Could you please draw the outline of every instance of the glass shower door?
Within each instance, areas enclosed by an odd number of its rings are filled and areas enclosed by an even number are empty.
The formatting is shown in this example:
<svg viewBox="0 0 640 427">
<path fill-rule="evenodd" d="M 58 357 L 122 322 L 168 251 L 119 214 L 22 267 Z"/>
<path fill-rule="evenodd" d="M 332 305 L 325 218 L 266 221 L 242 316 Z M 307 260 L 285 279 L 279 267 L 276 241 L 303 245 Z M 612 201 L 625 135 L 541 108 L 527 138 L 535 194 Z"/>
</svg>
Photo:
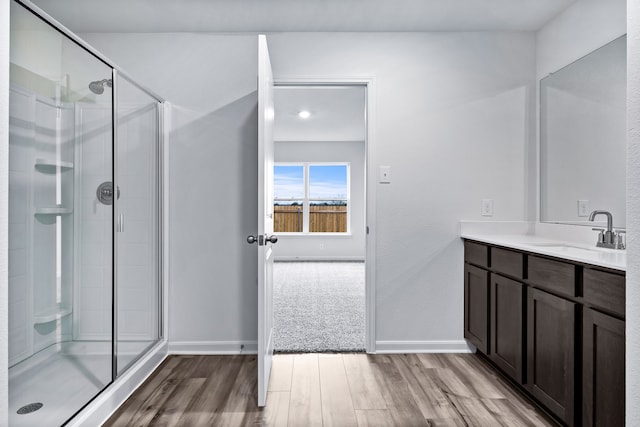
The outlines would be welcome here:
<svg viewBox="0 0 640 427">
<path fill-rule="evenodd" d="M 9 233 L 9 423 L 13 426 L 62 425 L 112 381 L 112 252 L 113 206 L 99 203 L 96 193 L 100 183 L 113 181 L 113 129 L 111 88 L 112 68 L 16 2 L 11 2 L 10 86 Z"/>
<path fill-rule="evenodd" d="M 118 74 L 116 80 L 116 151 L 117 155 L 116 180 L 120 195 L 116 203 L 116 243 L 117 251 L 116 274 L 116 375 L 120 374 L 160 338 L 159 308 L 160 276 L 160 205 L 159 186 L 160 180 L 159 155 L 160 137 L 159 133 L 160 105 L 158 101 L 123 75 Z"/>
</svg>

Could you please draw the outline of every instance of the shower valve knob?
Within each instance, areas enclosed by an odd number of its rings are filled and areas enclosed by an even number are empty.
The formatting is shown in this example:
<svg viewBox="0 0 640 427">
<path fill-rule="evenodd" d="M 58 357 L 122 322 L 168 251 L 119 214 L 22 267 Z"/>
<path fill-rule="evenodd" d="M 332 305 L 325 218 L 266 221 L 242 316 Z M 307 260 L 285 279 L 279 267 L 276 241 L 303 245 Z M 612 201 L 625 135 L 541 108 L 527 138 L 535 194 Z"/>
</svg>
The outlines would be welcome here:
<svg viewBox="0 0 640 427">
<path fill-rule="evenodd" d="M 107 181 L 100 184 L 97 189 L 96 192 L 97 199 L 104 205 L 109 205 L 113 204 L 114 192 L 113 184 L 111 181 Z M 117 190 L 117 194 L 118 200 L 120 197 L 120 190 L 118 186 Z"/>
</svg>

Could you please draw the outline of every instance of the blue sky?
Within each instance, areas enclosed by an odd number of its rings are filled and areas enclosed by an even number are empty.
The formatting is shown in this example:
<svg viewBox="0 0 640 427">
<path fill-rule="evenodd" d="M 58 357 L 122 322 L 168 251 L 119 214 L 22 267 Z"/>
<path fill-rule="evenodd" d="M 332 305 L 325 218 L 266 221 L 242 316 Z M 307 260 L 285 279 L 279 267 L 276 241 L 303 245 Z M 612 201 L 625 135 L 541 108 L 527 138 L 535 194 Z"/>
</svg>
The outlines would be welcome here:
<svg viewBox="0 0 640 427">
<path fill-rule="evenodd" d="M 310 198 L 322 199 L 347 198 L 347 165 L 311 165 L 309 170 L 310 188 Z M 278 165 L 274 167 L 274 193 L 276 198 L 296 199 L 300 199 L 304 198 L 304 177 L 302 165 L 290 166 Z"/>
</svg>

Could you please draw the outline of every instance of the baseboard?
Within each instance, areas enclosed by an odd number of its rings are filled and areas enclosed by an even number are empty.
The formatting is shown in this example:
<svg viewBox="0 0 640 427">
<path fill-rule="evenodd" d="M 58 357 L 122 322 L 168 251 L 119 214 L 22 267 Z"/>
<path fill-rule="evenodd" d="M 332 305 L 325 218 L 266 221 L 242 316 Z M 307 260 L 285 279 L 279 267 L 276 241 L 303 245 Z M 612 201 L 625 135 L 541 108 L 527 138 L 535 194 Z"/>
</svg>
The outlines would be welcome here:
<svg viewBox="0 0 640 427">
<path fill-rule="evenodd" d="M 197 341 L 193 342 L 169 342 L 169 354 L 205 354 L 216 355 L 239 354 L 257 354 L 257 341 Z"/>
<path fill-rule="evenodd" d="M 365 261 L 364 257 L 352 256 L 277 256 L 273 258 L 275 262 L 314 262 L 312 261 L 321 262 L 363 262 Z"/>
<path fill-rule="evenodd" d="M 375 352 L 379 354 L 410 353 L 469 353 L 473 352 L 473 350 L 464 339 L 459 341 L 376 341 Z"/>
<path fill-rule="evenodd" d="M 109 386 L 66 425 L 71 427 L 92 426 L 98 426 L 103 424 L 126 400 L 155 370 L 167 356 L 167 343 L 163 341 L 159 343 L 125 372 L 123 376 L 119 378 Z"/>
</svg>

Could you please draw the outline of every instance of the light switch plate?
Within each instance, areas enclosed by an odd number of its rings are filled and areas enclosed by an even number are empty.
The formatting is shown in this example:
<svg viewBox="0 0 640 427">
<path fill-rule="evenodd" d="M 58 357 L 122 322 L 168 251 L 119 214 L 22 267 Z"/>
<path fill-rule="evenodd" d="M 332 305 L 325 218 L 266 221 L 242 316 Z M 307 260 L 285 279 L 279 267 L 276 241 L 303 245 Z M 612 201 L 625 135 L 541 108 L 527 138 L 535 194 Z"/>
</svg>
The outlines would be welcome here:
<svg viewBox="0 0 640 427">
<path fill-rule="evenodd" d="M 481 210 L 481 215 L 484 216 L 493 216 L 493 199 L 482 199 Z"/>
<path fill-rule="evenodd" d="M 379 166 L 379 182 L 382 183 L 391 183 L 391 167 L 389 166 Z"/>
<path fill-rule="evenodd" d="M 590 213 L 589 204 L 589 200 L 579 200 L 577 201 L 578 205 L 578 217 L 588 217 Z"/>
</svg>

